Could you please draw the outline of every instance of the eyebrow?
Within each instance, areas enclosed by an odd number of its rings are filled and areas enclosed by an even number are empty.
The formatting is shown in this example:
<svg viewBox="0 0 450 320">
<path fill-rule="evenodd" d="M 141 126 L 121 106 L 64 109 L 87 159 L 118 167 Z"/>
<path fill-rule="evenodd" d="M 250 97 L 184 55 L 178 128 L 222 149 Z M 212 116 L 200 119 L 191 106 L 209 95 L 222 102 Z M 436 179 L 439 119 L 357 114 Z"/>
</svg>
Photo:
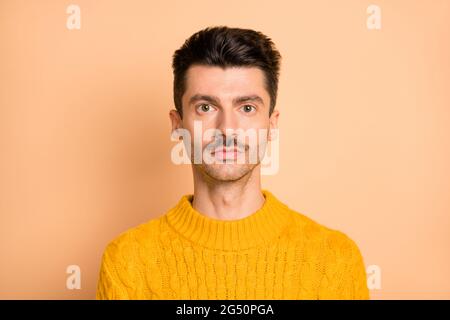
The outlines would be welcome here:
<svg viewBox="0 0 450 320">
<path fill-rule="evenodd" d="M 189 105 L 201 100 L 217 105 L 220 104 L 220 100 L 218 97 L 214 96 L 207 95 L 201 94 L 194 94 L 189 100 Z M 256 95 L 246 95 L 248 96 L 243 96 L 237 97 L 233 99 L 233 104 L 237 104 L 245 102 L 251 102 L 251 101 L 260 103 L 260 104 L 264 105 L 264 101 L 263 100 L 260 96 Z"/>
</svg>

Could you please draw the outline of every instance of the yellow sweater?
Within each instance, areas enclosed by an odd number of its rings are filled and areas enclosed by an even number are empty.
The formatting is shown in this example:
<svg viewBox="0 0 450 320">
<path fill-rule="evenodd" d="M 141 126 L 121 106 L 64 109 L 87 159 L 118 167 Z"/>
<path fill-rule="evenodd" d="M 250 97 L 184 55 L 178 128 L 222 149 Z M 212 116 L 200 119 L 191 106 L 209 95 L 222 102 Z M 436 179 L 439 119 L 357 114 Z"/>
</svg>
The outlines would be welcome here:
<svg viewBox="0 0 450 320">
<path fill-rule="evenodd" d="M 239 220 L 227 221 L 216 220 L 203 215 L 191 207 L 193 195 L 184 195 L 175 207 L 162 216 L 151 220 L 125 232 L 108 244 L 103 255 L 96 295 L 96 299 L 369 299 L 369 294 L 366 282 L 366 274 L 362 256 L 355 242 L 341 232 L 324 227 L 305 216 L 290 209 L 267 190 L 263 190 L 265 201 L 261 208 L 249 216 Z"/>
</svg>

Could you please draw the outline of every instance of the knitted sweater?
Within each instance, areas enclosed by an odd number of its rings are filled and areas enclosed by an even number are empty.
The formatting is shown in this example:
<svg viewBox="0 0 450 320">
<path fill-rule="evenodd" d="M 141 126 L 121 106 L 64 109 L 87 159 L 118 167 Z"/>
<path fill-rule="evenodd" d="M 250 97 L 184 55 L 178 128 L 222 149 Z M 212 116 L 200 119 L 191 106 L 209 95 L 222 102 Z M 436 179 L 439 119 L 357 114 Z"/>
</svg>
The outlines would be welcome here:
<svg viewBox="0 0 450 320">
<path fill-rule="evenodd" d="M 184 195 L 176 206 L 163 215 L 124 232 L 108 244 L 103 254 L 96 294 L 96 299 L 369 299 L 365 269 L 362 256 L 355 242 L 342 232 L 327 228 L 286 206 L 267 190 L 262 190 L 265 200 L 261 208 L 247 217 L 237 220 L 216 220 L 201 214 L 192 207 L 193 194 Z"/>
</svg>

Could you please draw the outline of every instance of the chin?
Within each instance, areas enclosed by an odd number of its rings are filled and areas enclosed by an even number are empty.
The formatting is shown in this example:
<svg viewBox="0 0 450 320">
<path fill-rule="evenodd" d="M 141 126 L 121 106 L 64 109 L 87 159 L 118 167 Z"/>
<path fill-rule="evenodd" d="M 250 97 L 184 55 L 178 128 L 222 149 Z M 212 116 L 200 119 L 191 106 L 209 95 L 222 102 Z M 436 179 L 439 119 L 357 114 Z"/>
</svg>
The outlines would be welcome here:
<svg viewBox="0 0 450 320">
<path fill-rule="evenodd" d="M 251 173 L 256 166 L 257 165 L 241 164 L 213 164 L 209 165 L 202 165 L 201 170 L 207 175 L 214 180 L 226 182 L 237 181 L 245 177 Z"/>
</svg>

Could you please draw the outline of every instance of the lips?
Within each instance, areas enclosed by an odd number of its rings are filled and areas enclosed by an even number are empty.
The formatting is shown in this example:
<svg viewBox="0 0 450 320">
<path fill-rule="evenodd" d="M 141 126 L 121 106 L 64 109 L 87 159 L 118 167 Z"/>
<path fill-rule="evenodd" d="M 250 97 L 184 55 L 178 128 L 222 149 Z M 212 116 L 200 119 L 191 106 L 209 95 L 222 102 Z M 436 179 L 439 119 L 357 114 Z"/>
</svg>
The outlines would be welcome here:
<svg viewBox="0 0 450 320">
<path fill-rule="evenodd" d="M 213 150 L 212 154 L 219 153 L 239 153 L 243 151 L 238 148 L 218 148 L 214 150 Z"/>
<path fill-rule="evenodd" d="M 218 148 L 214 150 L 213 149 L 212 155 L 217 159 L 221 160 L 228 159 L 233 159 L 231 160 L 237 159 L 239 153 L 240 154 L 242 152 L 239 148 L 233 147 L 234 148 L 229 148 L 223 147 L 225 148 Z"/>
</svg>

